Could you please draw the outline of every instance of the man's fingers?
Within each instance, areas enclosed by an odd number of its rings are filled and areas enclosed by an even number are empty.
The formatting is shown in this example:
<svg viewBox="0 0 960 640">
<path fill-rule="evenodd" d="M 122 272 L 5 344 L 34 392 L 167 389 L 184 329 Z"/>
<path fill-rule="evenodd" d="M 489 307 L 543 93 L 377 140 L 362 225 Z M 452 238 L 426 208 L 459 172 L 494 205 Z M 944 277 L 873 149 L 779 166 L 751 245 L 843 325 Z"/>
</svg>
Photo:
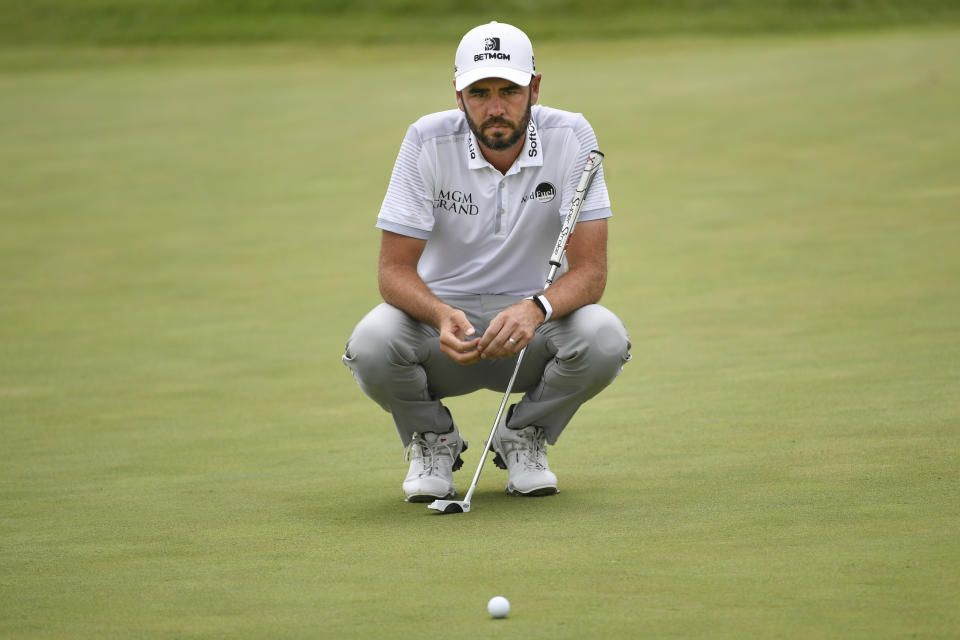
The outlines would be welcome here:
<svg viewBox="0 0 960 640">
<path fill-rule="evenodd" d="M 449 312 L 441 321 L 439 325 L 439 338 L 441 349 L 448 357 L 461 364 L 471 364 L 479 359 L 476 342 L 474 338 L 476 331 L 462 310 L 451 308 Z"/>
<path fill-rule="evenodd" d="M 521 329 L 517 329 L 508 336 L 503 346 L 504 350 L 511 354 L 511 355 L 517 353 L 525 347 L 529 343 L 531 338 L 524 333 Z"/>
<path fill-rule="evenodd" d="M 504 325 L 494 334 L 489 331 L 483 336 L 487 342 L 486 347 L 481 343 L 481 358 L 500 358 L 511 357 L 516 354 L 528 344 L 531 338 L 522 328 L 512 322 Z"/>
<path fill-rule="evenodd" d="M 476 332 L 472 326 L 467 325 L 465 332 L 458 327 L 453 327 L 449 330 L 441 330 L 440 341 L 441 350 L 454 361 L 462 365 L 471 364 L 479 360 L 480 356 L 478 349 L 478 340 L 471 338 Z"/>
<path fill-rule="evenodd" d="M 518 303 L 505 309 L 494 318 L 480 339 L 479 350 L 481 358 L 505 358 L 514 356 L 527 346 L 532 339 L 539 322 L 540 312 L 527 303 Z"/>
</svg>

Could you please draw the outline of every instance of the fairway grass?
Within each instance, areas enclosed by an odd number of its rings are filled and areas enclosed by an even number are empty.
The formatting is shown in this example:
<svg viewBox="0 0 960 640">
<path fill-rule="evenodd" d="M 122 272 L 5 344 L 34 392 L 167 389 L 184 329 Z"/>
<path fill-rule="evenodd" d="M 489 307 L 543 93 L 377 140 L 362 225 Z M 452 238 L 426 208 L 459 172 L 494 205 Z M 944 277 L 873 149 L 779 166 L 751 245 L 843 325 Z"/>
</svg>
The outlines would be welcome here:
<svg viewBox="0 0 960 640">
<path fill-rule="evenodd" d="M 448 47 L 310 49 L 304 47 L 144 50 L 47 49 L 0 52 L 0 601 L 0 638 L 264 637 L 435 638 L 954 638 L 960 635 L 960 297 L 960 186 L 956 175 L 960 139 L 960 31 L 920 31 L 848 35 L 544 45 L 537 52 L 543 103 L 585 113 L 598 133 L 615 214 L 610 226 L 610 279 L 604 302 L 622 317 L 634 340 L 633 358 L 615 384 L 584 407 L 549 456 L 562 493 L 528 501 L 504 495 L 505 474 L 488 462 L 469 514 L 444 517 L 402 501 L 403 454 L 389 416 L 364 397 L 339 359 L 353 324 L 377 302 L 375 219 L 405 127 L 421 114 L 453 106 Z M 500 398 L 483 393 L 448 402 L 471 447 L 456 484 L 466 490 Z M 508 619 L 491 621 L 484 607 L 498 593 L 512 601 Z"/>
</svg>

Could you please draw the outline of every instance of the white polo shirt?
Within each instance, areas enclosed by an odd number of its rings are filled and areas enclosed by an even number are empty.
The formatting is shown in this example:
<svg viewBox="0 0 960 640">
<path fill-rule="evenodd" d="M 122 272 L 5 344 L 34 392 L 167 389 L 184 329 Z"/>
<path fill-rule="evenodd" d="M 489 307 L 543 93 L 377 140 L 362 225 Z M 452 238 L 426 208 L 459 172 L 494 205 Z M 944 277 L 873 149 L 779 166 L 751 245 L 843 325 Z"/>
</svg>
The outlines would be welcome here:
<svg viewBox="0 0 960 640">
<path fill-rule="evenodd" d="M 427 115 L 410 126 L 402 144 L 378 218 L 377 228 L 427 241 L 417 272 L 436 296 L 482 294 L 529 295 L 541 289 L 550 269 L 548 262 L 590 150 L 598 148 L 595 133 L 582 115 L 536 105 L 532 113 L 523 149 L 505 176 L 484 159 L 462 112 L 456 109 Z M 602 168 L 595 176 L 578 221 L 582 222 L 612 216 Z"/>
</svg>

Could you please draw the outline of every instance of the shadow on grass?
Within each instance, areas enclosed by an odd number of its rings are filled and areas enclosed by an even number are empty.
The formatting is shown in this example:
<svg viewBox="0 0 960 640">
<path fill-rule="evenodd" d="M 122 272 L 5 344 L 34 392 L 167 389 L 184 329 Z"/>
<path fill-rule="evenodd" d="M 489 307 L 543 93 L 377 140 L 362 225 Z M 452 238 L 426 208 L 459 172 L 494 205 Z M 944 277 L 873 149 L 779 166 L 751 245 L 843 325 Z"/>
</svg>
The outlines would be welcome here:
<svg viewBox="0 0 960 640">
<path fill-rule="evenodd" d="M 505 521 L 516 523 L 559 519 L 601 517 L 612 506 L 598 497 L 599 490 L 582 488 L 561 489 L 557 495 L 538 497 L 522 497 L 509 495 L 499 488 L 477 489 L 471 500 L 471 512 L 463 514 L 443 514 L 426 508 L 429 503 L 407 503 L 400 496 L 386 495 L 359 497 L 353 517 L 356 522 L 374 526 L 382 524 L 393 526 L 407 522 L 422 524 L 425 518 L 431 521 L 440 520 L 498 523 Z"/>
</svg>

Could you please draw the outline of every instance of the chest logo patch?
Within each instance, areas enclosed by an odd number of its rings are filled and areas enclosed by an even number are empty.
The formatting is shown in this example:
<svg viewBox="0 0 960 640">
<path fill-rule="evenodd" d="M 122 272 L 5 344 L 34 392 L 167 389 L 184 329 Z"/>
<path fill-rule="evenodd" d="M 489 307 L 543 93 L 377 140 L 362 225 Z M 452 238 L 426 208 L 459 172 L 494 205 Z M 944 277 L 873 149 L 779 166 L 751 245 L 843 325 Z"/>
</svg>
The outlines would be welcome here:
<svg viewBox="0 0 960 640">
<path fill-rule="evenodd" d="M 479 208 L 477 204 L 474 204 L 472 193 L 468 193 L 460 190 L 446 190 L 441 189 L 438 195 L 434 200 L 434 210 L 438 209 L 460 215 L 467 215 L 474 216 L 479 214 Z"/>
<path fill-rule="evenodd" d="M 549 182 L 541 182 L 536 188 L 533 195 L 538 202 L 545 203 L 552 201 L 555 197 L 557 192 L 555 186 Z"/>
</svg>

